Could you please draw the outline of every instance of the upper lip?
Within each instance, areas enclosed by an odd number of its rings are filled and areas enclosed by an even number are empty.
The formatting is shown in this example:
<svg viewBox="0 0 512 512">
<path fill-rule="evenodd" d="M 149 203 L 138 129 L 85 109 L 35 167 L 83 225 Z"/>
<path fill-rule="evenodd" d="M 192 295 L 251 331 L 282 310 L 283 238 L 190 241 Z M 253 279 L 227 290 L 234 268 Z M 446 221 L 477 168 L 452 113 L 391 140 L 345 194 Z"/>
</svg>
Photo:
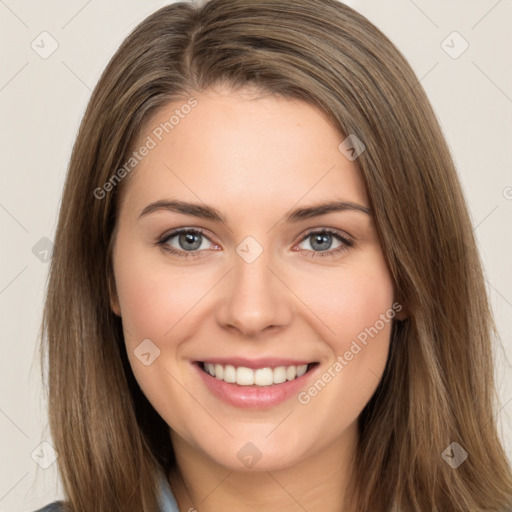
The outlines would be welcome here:
<svg viewBox="0 0 512 512">
<path fill-rule="evenodd" d="M 198 360 L 195 361 L 196 363 L 203 362 L 214 364 L 227 365 L 231 365 L 235 367 L 245 367 L 255 369 L 269 367 L 273 368 L 281 366 L 299 366 L 315 362 L 311 360 L 302 360 L 287 358 L 281 358 L 267 357 L 252 359 L 244 357 L 232 357 L 228 358 L 224 357 L 212 357 Z"/>
</svg>

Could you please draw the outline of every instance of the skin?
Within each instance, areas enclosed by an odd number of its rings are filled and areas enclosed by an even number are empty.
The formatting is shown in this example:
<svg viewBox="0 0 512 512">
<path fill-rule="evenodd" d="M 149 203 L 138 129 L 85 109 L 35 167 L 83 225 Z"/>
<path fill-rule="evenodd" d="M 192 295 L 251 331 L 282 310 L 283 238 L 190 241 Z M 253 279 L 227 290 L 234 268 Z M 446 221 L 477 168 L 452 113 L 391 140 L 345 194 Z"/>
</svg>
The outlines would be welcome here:
<svg viewBox="0 0 512 512">
<path fill-rule="evenodd" d="M 113 260 L 116 287 L 111 309 L 122 318 L 127 352 L 135 377 L 146 396 L 168 425 L 178 464 L 169 477 L 181 511 L 194 507 L 202 512 L 225 510 L 262 511 L 349 510 L 346 488 L 358 435 L 356 420 L 378 385 L 388 357 L 391 321 L 307 404 L 298 403 L 297 395 L 274 407 L 258 411 L 230 406 L 211 394 L 190 362 L 219 356 L 288 357 L 320 362 L 317 378 L 348 350 L 356 336 L 392 307 L 394 288 L 371 215 L 357 211 L 333 212 L 291 224 L 282 221 L 290 210 L 332 200 L 348 201 L 368 207 L 368 197 L 353 164 L 337 149 L 343 137 L 318 110 L 301 101 L 271 96 L 259 97 L 249 89 L 234 91 L 223 85 L 194 95 L 199 103 L 138 165 L 123 190 L 114 245 Z M 180 226 L 206 231 L 196 258 L 187 259 L 166 252 L 154 243 L 163 235 Z M 138 217 L 147 204 L 162 199 L 175 199 L 213 206 L 226 216 L 228 224 L 165 210 Z M 355 243 L 337 253 L 332 252 L 343 243 L 332 237 L 319 249 L 306 232 L 313 228 L 332 228 Z M 250 235 L 264 248 L 262 254 L 250 264 L 238 255 L 235 248 Z M 141 144 L 156 126 L 167 120 L 184 102 L 175 102 L 158 111 L 138 138 Z M 147 367 L 133 354 L 138 345 L 148 337 L 160 350 L 160 355 Z M 236 455 L 249 440 L 263 456 L 252 468 L 245 467 Z M 185 253 L 189 245 L 181 245 L 177 235 L 166 243 Z M 307 257 L 329 252 L 325 257 Z"/>
</svg>

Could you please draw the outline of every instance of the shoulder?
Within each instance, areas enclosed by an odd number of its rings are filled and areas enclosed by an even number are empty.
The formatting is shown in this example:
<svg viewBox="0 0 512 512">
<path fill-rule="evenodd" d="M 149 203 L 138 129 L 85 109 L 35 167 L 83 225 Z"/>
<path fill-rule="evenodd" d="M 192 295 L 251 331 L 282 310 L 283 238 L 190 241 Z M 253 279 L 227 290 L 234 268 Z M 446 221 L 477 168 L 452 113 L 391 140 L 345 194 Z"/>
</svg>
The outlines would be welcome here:
<svg viewBox="0 0 512 512">
<path fill-rule="evenodd" d="M 60 501 L 56 501 L 54 502 L 49 504 L 33 512 L 61 512 L 63 511 L 62 502 Z"/>
</svg>

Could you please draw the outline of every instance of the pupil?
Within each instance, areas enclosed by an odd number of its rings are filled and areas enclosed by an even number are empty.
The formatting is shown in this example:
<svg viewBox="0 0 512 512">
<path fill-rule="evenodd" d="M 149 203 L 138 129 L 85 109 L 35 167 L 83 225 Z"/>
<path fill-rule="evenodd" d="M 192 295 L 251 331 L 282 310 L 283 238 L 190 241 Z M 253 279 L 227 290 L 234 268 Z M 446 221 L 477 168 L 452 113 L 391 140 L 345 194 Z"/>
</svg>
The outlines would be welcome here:
<svg viewBox="0 0 512 512">
<path fill-rule="evenodd" d="M 330 248 L 329 239 L 332 235 L 325 233 L 327 234 L 319 234 L 313 235 L 314 242 L 312 245 L 313 248 L 315 248 L 315 245 L 318 244 L 316 248 L 321 249 Z M 327 247 L 325 245 L 321 245 L 326 243 Z"/>
<path fill-rule="evenodd" d="M 190 244 L 194 246 L 192 247 L 188 246 L 188 249 L 196 249 L 200 247 L 201 243 L 197 241 L 200 235 L 191 233 L 185 233 L 187 234 L 182 234 L 180 237 L 180 241 L 182 246 L 188 244 Z"/>
</svg>

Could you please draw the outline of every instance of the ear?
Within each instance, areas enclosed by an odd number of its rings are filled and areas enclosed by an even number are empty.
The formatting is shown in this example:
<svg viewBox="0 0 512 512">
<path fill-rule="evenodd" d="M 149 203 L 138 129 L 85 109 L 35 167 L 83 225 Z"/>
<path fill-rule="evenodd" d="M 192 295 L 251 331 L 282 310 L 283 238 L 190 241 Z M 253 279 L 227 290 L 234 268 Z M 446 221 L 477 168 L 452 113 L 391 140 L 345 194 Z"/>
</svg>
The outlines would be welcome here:
<svg viewBox="0 0 512 512">
<path fill-rule="evenodd" d="M 117 290 L 115 285 L 115 281 L 113 276 L 111 272 L 108 278 L 108 290 L 111 310 L 118 316 L 121 317 L 121 312 Z"/>
</svg>

